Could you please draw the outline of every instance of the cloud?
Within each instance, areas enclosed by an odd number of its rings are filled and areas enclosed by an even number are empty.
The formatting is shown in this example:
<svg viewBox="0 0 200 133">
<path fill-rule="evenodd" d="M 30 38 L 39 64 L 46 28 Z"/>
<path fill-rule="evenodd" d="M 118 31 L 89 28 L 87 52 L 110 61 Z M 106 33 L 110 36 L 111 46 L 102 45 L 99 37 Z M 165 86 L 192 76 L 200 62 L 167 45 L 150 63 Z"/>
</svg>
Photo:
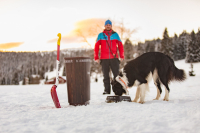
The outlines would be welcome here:
<svg viewBox="0 0 200 133">
<path fill-rule="evenodd" d="M 0 45 L 0 49 L 8 49 L 16 47 L 18 47 L 24 43 L 25 42 L 10 42 L 8 43 L 1 43 Z"/>
<path fill-rule="evenodd" d="M 63 43 L 77 43 L 84 42 L 84 37 L 87 38 L 97 37 L 98 33 L 99 34 L 102 30 L 103 32 L 105 19 L 95 18 L 90 18 L 92 19 L 87 19 L 79 21 L 75 23 L 75 28 L 66 35 L 62 36 L 61 41 Z M 50 40 L 49 39 L 48 43 L 56 43 L 58 38 L 55 38 Z"/>
<path fill-rule="evenodd" d="M 75 35 L 73 35 L 67 34 L 69 35 L 65 35 L 61 37 L 61 43 L 78 43 L 82 42 L 82 38 L 79 37 Z M 48 43 L 56 43 L 58 39 L 59 38 L 56 38 L 49 40 Z"/>
<path fill-rule="evenodd" d="M 104 25 L 105 19 L 93 18 L 91 19 L 87 19 L 80 21 L 79 21 L 75 24 L 75 28 L 72 32 L 72 33 L 76 33 L 77 31 L 81 31 L 83 34 L 89 36 L 87 37 L 92 37 L 98 35 L 99 32 L 103 31 L 104 27 Z"/>
</svg>

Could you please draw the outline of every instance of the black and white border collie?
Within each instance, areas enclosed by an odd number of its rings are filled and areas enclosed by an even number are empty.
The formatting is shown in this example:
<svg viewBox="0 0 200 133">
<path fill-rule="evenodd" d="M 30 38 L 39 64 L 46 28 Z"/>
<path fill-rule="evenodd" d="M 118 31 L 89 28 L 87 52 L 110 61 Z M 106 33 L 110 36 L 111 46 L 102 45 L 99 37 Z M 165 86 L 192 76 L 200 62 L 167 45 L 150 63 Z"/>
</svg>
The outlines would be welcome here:
<svg viewBox="0 0 200 133">
<path fill-rule="evenodd" d="M 173 60 L 168 56 L 162 53 L 156 52 L 150 52 L 142 55 L 133 60 L 129 61 L 125 66 L 122 73 L 121 71 L 118 76 L 111 82 L 113 91 L 115 94 L 120 96 L 125 93 L 126 95 L 128 92 L 128 88 L 133 86 L 137 86 L 137 89 L 135 98 L 132 102 L 137 102 L 140 97 L 140 99 L 139 103 L 144 103 L 145 95 L 146 91 L 149 91 L 149 87 L 148 84 L 152 79 L 152 77 L 157 88 L 157 95 L 155 99 L 153 100 L 159 100 L 160 96 L 162 92 L 161 85 L 162 83 L 165 87 L 165 94 L 164 101 L 168 101 L 169 99 L 169 92 L 170 90 L 168 86 L 169 82 L 174 80 L 181 81 L 185 80 L 186 76 L 184 70 L 181 70 L 176 67 Z"/>
</svg>

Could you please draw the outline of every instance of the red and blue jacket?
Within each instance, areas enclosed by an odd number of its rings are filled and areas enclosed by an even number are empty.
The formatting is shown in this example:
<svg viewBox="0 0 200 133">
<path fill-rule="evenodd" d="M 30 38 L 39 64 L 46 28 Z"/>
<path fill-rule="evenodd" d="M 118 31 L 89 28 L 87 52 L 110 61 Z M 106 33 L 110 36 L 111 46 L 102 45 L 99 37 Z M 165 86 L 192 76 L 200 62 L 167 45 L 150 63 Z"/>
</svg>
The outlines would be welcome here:
<svg viewBox="0 0 200 133">
<path fill-rule="evenodd" d="M 94 52 L 94 58 L 95 60 L 99 59 L 99 48 L 101 52 L 100 57 L 100 59 L 109 59 L 118 58 L 117 48 L 118 48 L 120 56 L 120 58 L 124 59 L 124 50 L 123 45 L 118 34 L 115 31 L 111 30 L 109 31 L 105 30 L 99 34 L 95 45 Z M 115 55 L 116 53 L 116 57 Z"/>
</svg>

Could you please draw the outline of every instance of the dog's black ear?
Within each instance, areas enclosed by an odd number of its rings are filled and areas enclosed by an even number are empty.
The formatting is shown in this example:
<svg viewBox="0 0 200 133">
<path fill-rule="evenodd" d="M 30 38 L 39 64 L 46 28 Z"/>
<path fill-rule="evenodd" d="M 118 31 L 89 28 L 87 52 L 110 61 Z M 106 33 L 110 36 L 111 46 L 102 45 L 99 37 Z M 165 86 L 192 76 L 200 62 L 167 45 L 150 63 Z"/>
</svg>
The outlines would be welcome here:
<svg viewBox="0 0 200 133">
<path fill-rule="evenodd" d="M 121 77 L 123 77 L 123 74 L 121 70 L 119 73 L 120 78 Z"/>
</svg>

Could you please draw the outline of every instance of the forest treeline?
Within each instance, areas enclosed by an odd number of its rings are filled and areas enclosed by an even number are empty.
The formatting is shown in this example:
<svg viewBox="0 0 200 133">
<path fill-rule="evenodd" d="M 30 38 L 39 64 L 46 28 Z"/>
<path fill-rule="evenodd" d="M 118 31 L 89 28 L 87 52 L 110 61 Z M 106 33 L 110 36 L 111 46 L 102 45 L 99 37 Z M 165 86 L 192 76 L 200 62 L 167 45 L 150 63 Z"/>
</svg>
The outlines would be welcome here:
<svg viewBox="0 0 200 133">
<path fill-rule="evenodd" d="M 168 55 L 176 61 L 177 60 L 185 59 L 186 63 L 200 62 L 200 29 L 196 34 L 193 30 L 190 34 L 184 31 L 179 35 L 174 35 L 173 37 L 169 37 L 167 28 L 165 28 L 162 39 L 147 40 L 143 43 L 139 42 L 137 45 L 133 45 L 129 39 L 126 39 L 124 43 L 124 49 L 125 59 L 120 65 L 121 68 L 129 61 L 147 52 L 155 52 L 153 51 L 161 52 Z M 56 51 L 49 51 L 45 52 L 0 52 L 0 85 L 18 85 L 19 81 L 23 81 L 25 77 L 29 77 L 33 75 L 40 75 L 40 79 L 45 79 L 48 77 L 44 77 L 45 72 L 53 71 L 56 67 L 56 63 L 57 53 Z M 101 66 L 93 60 L 94 54 L 94 49 L 66 49 L 61 51 L 60 56 L 60 63 L 62 67 L 64 64 L 64 57 L 90 57 L 92 62 L 91 63 L 91 68 L 90 72 L 91 76 L 101 73 Z M 64 77 L 65 72 L 60 72 Z"/>
</svg>

